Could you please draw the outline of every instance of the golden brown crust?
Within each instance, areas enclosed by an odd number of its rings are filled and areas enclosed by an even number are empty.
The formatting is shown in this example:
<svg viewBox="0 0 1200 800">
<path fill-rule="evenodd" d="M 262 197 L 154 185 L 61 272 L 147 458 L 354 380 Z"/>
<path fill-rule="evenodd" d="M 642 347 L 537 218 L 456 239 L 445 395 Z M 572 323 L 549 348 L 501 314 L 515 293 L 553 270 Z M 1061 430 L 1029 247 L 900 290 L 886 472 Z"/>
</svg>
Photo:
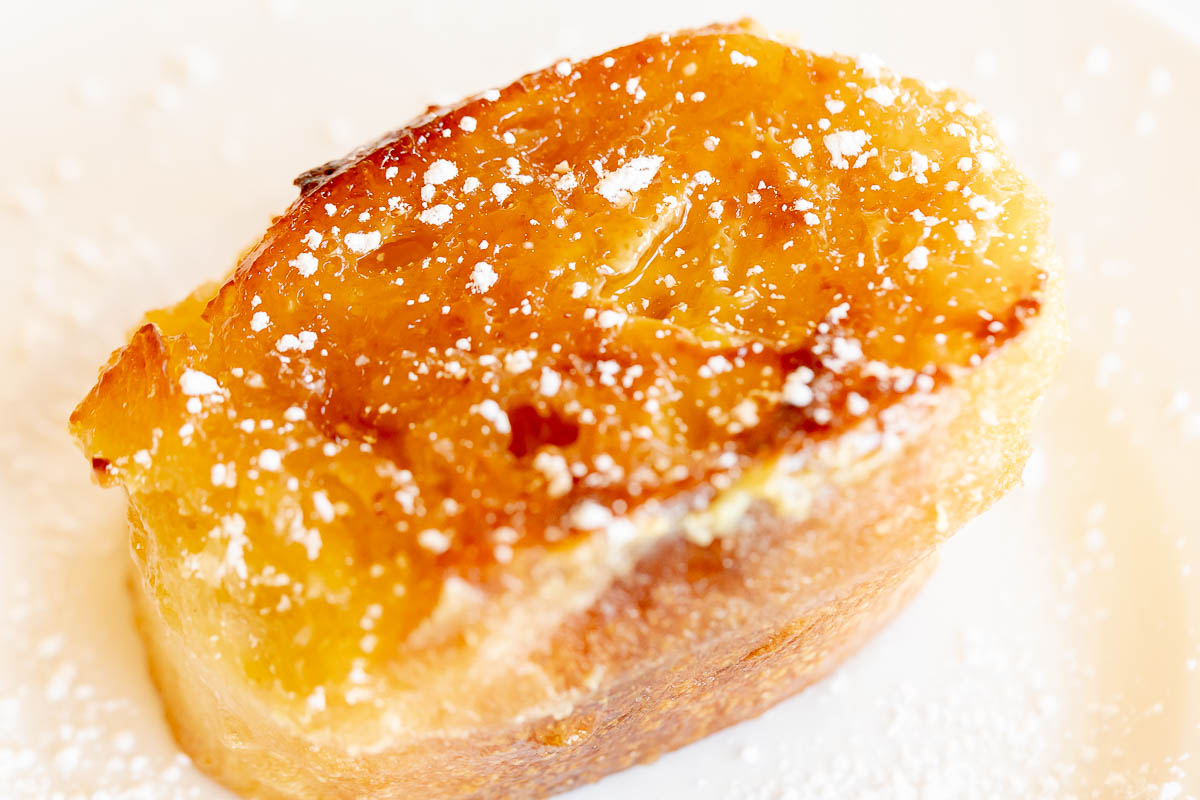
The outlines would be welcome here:
<svg viewBox="0 0 1200 800">
<path fill-rule="evenodd" d="M 1011 486 L 1026 455 L 1029 416 L 1060 352 L 1061 316 L 1041 198 L 1011 165 L 969 99 L 892 75 L 869 63 L 805 53 L 732 26 L 646 40 L 585 62 L 564 63 L 435 115 L 305 179 L 302 195 L 222 285 L 148 318 L 71 419 L 100 477 L 123 485 L 130 497 L 136 595 L 153 668 L 181 743 L 206 770 L 251 797 L 541 796 L 646 759 L 755 713 L 820 677 L 889 617 L 925 575 L 938 543 Z"/>
</svg>

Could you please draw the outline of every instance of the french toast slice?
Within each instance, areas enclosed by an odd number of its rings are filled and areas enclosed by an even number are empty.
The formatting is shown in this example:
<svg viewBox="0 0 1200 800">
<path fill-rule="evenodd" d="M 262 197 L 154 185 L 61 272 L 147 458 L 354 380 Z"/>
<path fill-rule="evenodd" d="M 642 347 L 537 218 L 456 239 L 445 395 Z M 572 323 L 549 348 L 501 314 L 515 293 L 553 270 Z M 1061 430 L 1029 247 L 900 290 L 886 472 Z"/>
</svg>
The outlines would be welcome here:
<svg viewBox="0 0 1200 800">
<path fill-rule="evenodd" d="M 542 797 L 658 755 L 758 712 L 824 675 L 890 617 L 928 574 L 938 543 L 1014 485 L 1027 454 L 1030 417 L 1061 353 L 1063 322 L 1043 199 L 1005 154 L 988 120 L 968 97 L 897 76 L 871 60 L 807 53 L 741 23 L 659 36 L 580 62 L 564 62 L 420 119 L 370 147 L 299 178 L 301 196 L 222 282 L 148 318 L 111 360 L 70 423 L 101 482 L 129 494 L 134 593 L 152 670 L 178 739 L 200 767 L 249 798 Z"/>
</svg>

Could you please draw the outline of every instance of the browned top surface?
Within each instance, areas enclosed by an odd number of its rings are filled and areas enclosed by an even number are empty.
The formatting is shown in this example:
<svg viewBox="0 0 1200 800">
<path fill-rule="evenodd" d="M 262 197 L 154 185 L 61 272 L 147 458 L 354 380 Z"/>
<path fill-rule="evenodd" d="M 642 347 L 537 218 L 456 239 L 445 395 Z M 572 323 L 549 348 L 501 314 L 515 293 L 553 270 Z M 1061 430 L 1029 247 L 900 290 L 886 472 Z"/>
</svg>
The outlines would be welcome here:
<svg viewBox="0 0 1200 800">
<path fill-rule="evenodd" d="M 101 472 L 126 484 L 152 527 L 161 497 L 186 523 L 164 548 L 179 558 L 210 553 L 230 594 L 281 620 L 262 635 L 292 636 L 315 616 L 364 610 L 369 599 L 403 595 L 403 613 L 373 611 L 368 636 L 399 640 L 427 610 L 448 567 L 469 579 L 476 567 L 509 560 L 514 548 L 563 539 L 653 497 L 726 484 L 752 463 L 848 425 L 908 392 L 931 388 L 949 365 L 970 365 L 1020 330 L 1046 279 L 1037 266 L 1046 226 L 1040 200 L 1000 149 L 989 124 L 966 97 L 900 78 L 870 62 L 811 54 L 735 27 L 653 38 L 587 61 L 560 63 L 407 129 L 314 186 L 273 226 L 218 291 L 204 290 L 177 308 L 153 313 L 73 416 L 74 429 Z M 370 653 L 360 630 L 341 644 Z"/>
</svg>

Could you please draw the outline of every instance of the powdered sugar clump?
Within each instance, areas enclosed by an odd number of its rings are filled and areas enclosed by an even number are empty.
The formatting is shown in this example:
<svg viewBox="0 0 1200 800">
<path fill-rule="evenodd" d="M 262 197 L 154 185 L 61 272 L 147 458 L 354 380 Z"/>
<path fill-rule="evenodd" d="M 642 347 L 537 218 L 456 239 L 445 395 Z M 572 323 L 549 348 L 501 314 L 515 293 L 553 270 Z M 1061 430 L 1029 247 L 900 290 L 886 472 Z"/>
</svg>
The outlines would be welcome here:
<svg viewBox="0 0 1200 800">
<path fill-rule="evenodd" d="M 418 216 L 419 220 L 425 223 L 436 226 L 440 226 L 448 222 L 452 215 L 452 211 L 449 205 L 443 204 L 439 204 L 421 212 Z"/>
<path fill-rule="evenodd" d="M 200 396 L 221 393 L 221 388 L 215 378 L 199 370 L 188 369 L 180 376 L 180 386 L 184 394 L 190 396 Z"/>
<path fill-rule="evenodd" d="M 365 233 L 346 233 L 344 240 L 348 249 L 355 253 L 361 254 L 373 251 L 379 247 L 381 243 L 381 234 L 377 231 L 372 231 Z M 315 259 L 312 259 L 310 266 L 315 271 L 316 265 Z"/>
<path fill-rule="evenodd" d="M 835 166 L 845 169 L 851 166 L 847 156 L 859 156 L 870 139 L 870 135 L 861 129 L 852 131 L 841 131 L 825 135 L 823 141 L 832 158 L 832 162 Z"/>
<path fill-rule="evenodd" d="M 498 276 L 494 269 L 488 262 L 476 262 L 472 270 L 470 281 L 470 287 L 472 291 L 481 294 L 488 292 L 498 281 Z"/>
<path fill-rule="evenodd" d="M 615 170 L 606 174 L 597 184 L 597 191 L 612 204 L 619 205 L 629 202 L 634 194 L 648 187 L 663 163 L 662 156 L 639 156 L 628 161 Z"/>
<path fill-rule="evenodd" d="M 458 172 L 458 167 L 452 162 L 444 159 L 440 159 L 433 162 L 426 171 L 424 175 L 424 183 L 432 185 L 439 185 L 457 176 Z"/>
</svg>

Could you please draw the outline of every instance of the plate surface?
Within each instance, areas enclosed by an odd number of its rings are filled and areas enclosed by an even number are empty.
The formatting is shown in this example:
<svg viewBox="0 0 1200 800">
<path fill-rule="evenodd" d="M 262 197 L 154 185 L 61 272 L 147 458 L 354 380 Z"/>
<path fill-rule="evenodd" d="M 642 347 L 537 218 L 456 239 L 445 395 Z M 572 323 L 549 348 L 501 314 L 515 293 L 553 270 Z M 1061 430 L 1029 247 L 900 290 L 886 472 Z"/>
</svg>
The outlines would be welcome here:
<svg viewBox="0 0 1200 800">
<path fill-rule="evenodd" d="M 952 540 L 930 585 L 893 625 L 830 679 L 753 721 L 569 795 L 571 800 L 888 798 L 1183 797 L 1200 792 L 1200 727 L 1200 404 L 1200 256 L 1194 243 L 1200 217 L 1200 48 L 1141 10 L 1095 2 L 1008 2 L 989 9 L 952 0 L 894 3 L 723 2 L 487 3 L 258 3 L 144 4 L 125 0 L 103 4 L 20 4 L 0 26 L 0 142 L 11 157 L 0 180 L 0 346 L 6 369 L 0 385 L 0 783 L 11 797 L 229 798 L 177 753 L 146 675 L 124 588 L 125 536 L 122 499 L 91 486 L 86 466 L 64 433 L 66 416 L 142 310 L 167 303 L 222 271 L 294 194 L 294 175 L 406 121 L 432 102 L 449 101 L 569 55 L 588 55 L 654 31 L 749 15 L 811 47 L 877 53 L 903 72 L 964 86 L 995 114 L 1012 148 L 1056 204 L 1056 235 L 1067 274 L 1073 343 L 1060 379 L 1045 403 L 1026 484 Z M 1181 0 L 1159 0 L 1154 6 L 1196 35 L 1200 12 Z"/>
</svg>

